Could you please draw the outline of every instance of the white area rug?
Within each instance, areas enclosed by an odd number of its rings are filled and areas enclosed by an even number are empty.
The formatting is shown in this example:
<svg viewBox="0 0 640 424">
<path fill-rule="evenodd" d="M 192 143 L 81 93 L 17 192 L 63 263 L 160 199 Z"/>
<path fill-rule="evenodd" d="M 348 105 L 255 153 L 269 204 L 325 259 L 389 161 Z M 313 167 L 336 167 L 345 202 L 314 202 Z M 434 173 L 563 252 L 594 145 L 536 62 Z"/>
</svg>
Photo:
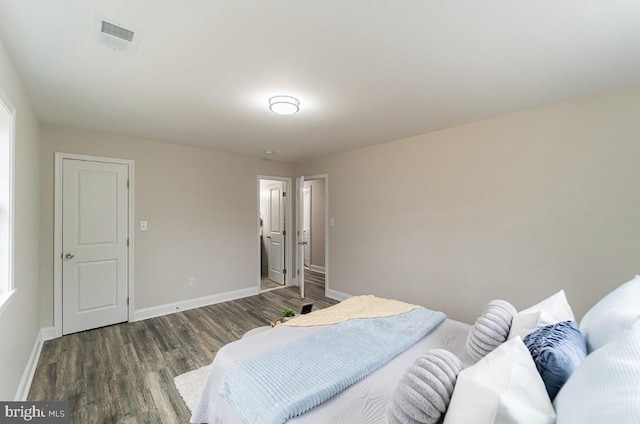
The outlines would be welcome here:
<svg viewBox="0 0 640 424">
<path fill-rule="evenodd" d="M 174 378 L 174 384 L 190 411 L 193 411 L 201 392 L 208 373 L 209 366 L 208 365 L 186 373 Z"/>
</svg>

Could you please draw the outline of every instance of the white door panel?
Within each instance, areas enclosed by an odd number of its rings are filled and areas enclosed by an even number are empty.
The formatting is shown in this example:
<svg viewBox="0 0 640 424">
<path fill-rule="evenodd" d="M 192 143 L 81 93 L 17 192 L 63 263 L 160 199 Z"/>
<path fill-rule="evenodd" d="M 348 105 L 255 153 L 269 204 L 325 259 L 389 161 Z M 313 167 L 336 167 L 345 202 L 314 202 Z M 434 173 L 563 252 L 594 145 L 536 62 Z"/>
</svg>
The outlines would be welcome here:
<svg viewBox="0 0 640 424">
<path fill-rule="evenodd" d="M 128 320 L 127 298 L 128 294 L 128 192 L 127 187 L 128 165 L 65 159 L 63 165 L 62 222 L 63 226 L 63 333 L 67 334 L 121 322 Z"/>
<path fill-rule="evenodd" d="M 107 260 L 105 261 L 96 261 L 77 264 L 78 296 L 77 304 L 79 312 L 85 312 L 107 307 L 112 307 L 117 305 L 117 287 L 110 283 L 117 279 L 117 261 L 113 260 Z"/>
<path fill-rule="evenodd" d="M 77 208 L 77 245 L 82 246 L 105 245 L 114 245 L 117 241 L 118 212 L 117 192 L 118 174 L 113 172 L 99 172 L 83 170 L 77 170 L 75 176 L 77 180 L 76 194 L 78 203 Z"/>
<path fill-rule="evenodd" d="M 282 245 L 280 243 L 271 241 L 270 246 L 270 256 L 271 260 L 270 269 L 270 279 L 280 284 L 282 284 L 281 280 L 283 275 L 281 271 L 282 270 L 281 265 L 283 261 L 283 258 L 281 253 L 282 249 Z"/>
<path fill-rule="evenodd" d="M 267 239 L 267 243 L 269 251 L 269 264 L 268 277 L 273 281 L 282 285 L 284 284 L 285 255 L 284 237 L 285 219 L 284 213 L 283 190 L 284 182 L 275 182 L 268 185 L 269 195 L 269 226 Z"/>
</svg>

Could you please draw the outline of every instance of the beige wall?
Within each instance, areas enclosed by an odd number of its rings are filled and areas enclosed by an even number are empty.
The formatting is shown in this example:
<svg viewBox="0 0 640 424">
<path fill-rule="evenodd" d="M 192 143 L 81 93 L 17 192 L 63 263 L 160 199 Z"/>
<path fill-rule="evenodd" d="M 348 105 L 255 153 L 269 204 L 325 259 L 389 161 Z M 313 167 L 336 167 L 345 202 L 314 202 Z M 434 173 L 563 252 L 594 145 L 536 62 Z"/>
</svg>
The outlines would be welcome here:
<svg viewBox="0 0 640 424">
<path fill-rule="evenodd" d="M 564 287 L 578 319 L 602 295 L 640 271 L 640 165 L 640 86 L 531 110 L 312 161 L 298 166 L 297 171 L 308 175 L 328 172 L 330 180 L 330 216 L 335 218 L 335 226 L 330 227 L 330 288 L 350 294 L 372 293 L 407 300 L 445 311 L 452 318 L 472 323 L 488 300 L 504 297 L 520 309 Z"/>
<path fill-rule="evenodd" d="M 39 124 L 33 113 L 20 79 L 0 43 L 0 88 L 10 100 L 16 110 L 15 159 L 15 184 L 14 283 L 17 291 L 6 308 L 0 314 L 0 363 L 2 367 L 0 382 L 0 400 L 13 400 L 15 396 L 40 328 L 39 251 L 39 173 L 38 134 Z"/>
<path fill-rule="evenodd" d="M 53 325 L 53 200 L 54 152 L 72 153 L 131 159 L 135 161 L 135 309 L 140 309 L 257 286 L 258 270 L 257 242 L 258 174 L 288 176 L 292 174 L 293 165 L 192 147 L 47 125 L 41 127 L 42 231 L 42 326 Z M 148 221 L 148 231 L 139 231 L 139 223 L 142 219 Z M 188 288 L 188 279 L 196 277 L 196 287 Z"/>
</svg>

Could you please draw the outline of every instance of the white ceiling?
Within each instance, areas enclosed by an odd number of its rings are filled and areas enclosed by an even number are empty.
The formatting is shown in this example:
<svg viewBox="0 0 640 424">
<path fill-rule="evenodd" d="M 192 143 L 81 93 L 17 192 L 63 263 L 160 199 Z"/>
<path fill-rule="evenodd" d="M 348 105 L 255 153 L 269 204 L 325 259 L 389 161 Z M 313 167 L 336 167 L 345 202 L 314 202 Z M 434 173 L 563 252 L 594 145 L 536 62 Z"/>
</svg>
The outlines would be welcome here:
<svg viewBox="0 0 640 424">
<path fill-rule="evenodd" d="M 296 161 L 380 143 L 621 86 L 640 84 L 640 0 L 323 0 L 0 0 L 0 38 L 23 78 L 38 116 L 44 122 L 199 146 L 257 156 L 267 149 L 275 150 L 274 159 Z M 95 41 L 95 14 L 144 32 L 136 55 L 116 52 Z M 268 110 L 267 98 L 280 93 L 299 97 L 302 111 L 292 116 L 277 116 Z"/>
</svg>

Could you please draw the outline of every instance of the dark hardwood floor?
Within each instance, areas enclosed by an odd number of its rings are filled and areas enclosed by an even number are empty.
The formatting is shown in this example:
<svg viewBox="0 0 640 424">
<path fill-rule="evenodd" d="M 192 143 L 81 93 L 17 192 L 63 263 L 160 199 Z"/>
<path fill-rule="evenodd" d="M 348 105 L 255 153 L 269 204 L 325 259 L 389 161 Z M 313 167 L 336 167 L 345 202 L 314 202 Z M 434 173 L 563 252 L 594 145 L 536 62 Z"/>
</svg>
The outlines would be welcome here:
<svg viewBox="0 0 640 424">
<path fill-rule="evenodd" d="M 261 291 L 263 291 L 271 289 L 282 288 L 283 286 L 265 277 L 264 276 L 261 280 Z"/>
<path fill-rule="evenodd" d="M 305 268 L 305 291 L 306 287 L 310 287 L 312 291 L 316 287 L 320 287 L 325 288 L 325 275 L 311 270 L 309 268 Z"/>
<path fill-rule="evenodd" d="M 45 342 L 29 394 L 29 400 L 70 400 L 71 422 L 80 424 L 91 423 L 188 423 L 190 414 L 173 383 L 174 377 L 211 363 L 218 349 L 230 342 L 238 339 L 251 328 L 267 325 L 289 306 L 298 312 L 303 304 L 313 302 L 315 309 L 327 307 L 338 302 L 324 296 L 324 275 L 307 271 L 305 281 L 305 299 L 300 299 L 297 286 L 266 292 L 259 295 L 137 322 L 125 323 L 69 335 Z"/>
</svg>

